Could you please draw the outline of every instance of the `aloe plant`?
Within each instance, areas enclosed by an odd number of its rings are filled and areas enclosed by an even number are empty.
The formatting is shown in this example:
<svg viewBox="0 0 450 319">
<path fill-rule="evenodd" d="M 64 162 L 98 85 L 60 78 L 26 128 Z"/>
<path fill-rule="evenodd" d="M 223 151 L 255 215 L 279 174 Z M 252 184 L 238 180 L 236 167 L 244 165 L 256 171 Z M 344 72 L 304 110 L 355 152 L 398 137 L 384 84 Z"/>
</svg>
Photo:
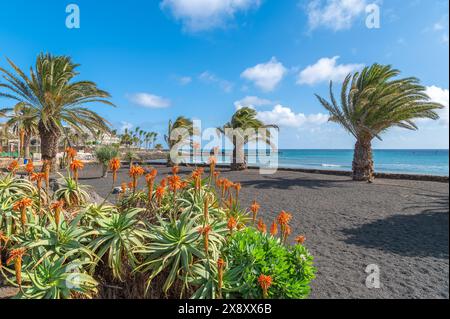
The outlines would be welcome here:
<svg viewBox="0 0 450 319">
<path fill-rule="evenodd" d="M 124 263 L 128 261 L 133 268 L 138 262 L 134 253 L 135 247 L 141 247 L 144 245 L 143 241 L 147 234 L 144 223 L 138 219 L 137 215 L 143 211 L 141 208 L 133 208 L 126 211 L 113 213 L 109 216 L 101 216 L 95 220 L 96 225 L 94 233 L 95 239 L 88 245 L 97 255 L 99 259 L 107 255 L 107 263 L 111 270 L 114 277 L 120 280 L 122 279 Z"/>
<path fill-rule="evenodd" d="M 179 219 L 166 219 L 158 216 L 158 222 L 154 225 L 150 225 L 149 234 L 150 243 L 144 248 L 137 251 L 145 257 L 144 261 L 136 270 L 150 273 L 146 287 L 147 292 L 153 279 L 166 269 L 170 272 L 163 285 L 163 291 L 166 295 L 169 290 L 177 280 L 181 279 L 184 289 L 188 288 L 189 276 L 192 270 L 191 267 L 195 260 L 207 260 L 210 255 L 212 259 L 218 258 L 222 246 L 225 240 L 222 234 L 226 231 L 223 223 L 217 222 L 211 224 L 211 232 L 209 236 L 208 256 L 204 249 L 204 240 L 199 231 L 202 222 L 200 213 L 196 215 L 189 211 L 185 211 L 179 217 Z"/>
<path fill-rule="evenodd" d="M 89 195 L 86 190 L 87 190 L 87 186 L 77 184 L 77 181 L 70 176 L 65 176 L 59 175 L 62 177 L 59 182 L 60 182 L 60 186 L 55 192 L 53 197 L 57 200 L 64 200 L 68 206 L 72 206 L 72 205 L 76 206 L 81 205 L 85 203 L 89 200 Z"/>
</svg>

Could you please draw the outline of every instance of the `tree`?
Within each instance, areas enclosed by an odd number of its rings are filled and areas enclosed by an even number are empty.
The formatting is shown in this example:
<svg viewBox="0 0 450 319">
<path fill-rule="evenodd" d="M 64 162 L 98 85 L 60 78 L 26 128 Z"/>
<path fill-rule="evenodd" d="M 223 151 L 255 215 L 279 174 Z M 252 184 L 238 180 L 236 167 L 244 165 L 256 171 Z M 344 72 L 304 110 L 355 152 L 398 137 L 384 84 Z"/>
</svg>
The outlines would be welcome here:
<svg viewBox="0 0 450 319">
<path fill-rule="evenodd" d="M 119 152 L 117 148 L 112 146 L 100 146 L 102 147 L 98 147 L 95 151 L 95 155 L 97 160 L 102 166 L 102 178 L 106 178 L 107 177 L 108 167 L 110 162 L 113 158 L 117 158 L 119 154 Z"/>
<path fill-rule="evenodd" d="M 124 131 L 124 132 L 120 137 L 120 144 L 123 145 L 128 146 L 126 147 L 131 147 L 132 143 L 132 136 L 130 134 L 128 129 L 126 127 Z"/>
<path fill-rule="evenodd" d="M 170 120 L 168 124 L 168 129 L 167 133 L 164 137 L 169 149 L 169 152 L 167 162 L 167 166 L 173 166 L 174 164 L 170 156 L 170 152 L 175 145 L 181 143 L 185 142 L 190 141 L 191 137 L 193 133 L 193 124 L 192 120 L 182 116 L 180 116 L 173 122 Z"/>
<path fill-rule="evenodd" d="M 225 124 L 222 128 L 217 129 L 228 138 L 229 138 L 233 145 L 233 153 L 231 166 L 231 170 L 243 170 L 247 168 L 247 161 L 245 157 L 244 149 L 245 145 L 251 142 L 256 142 L 262 138 L 265 144 L 271 145 L 269 128 L 279 128 L 273 124 L 265 124 L 257 118 L 257 113 L 253 108 L 245 107 L 238 110 L 232 117 L 231 121 Z M 265 136 L 259 136 L 257 131 L 263 129 L 265 132 Z"/>
<path fill-rule="evenodd" d="M 77 131 L 87 129 L 94 134 L 96 130 L 109 131 L 109 123 L 99 115 L 85 106 L 94 103 L 99 103 L 114 106 L 109 100 L 110 96 L 106 91 L 100 90 L 94 82 L 86 81 L 73 81 L 78 74 L 77 69 L 79 65 L 73 63 L 70 57 L 64 56 L 56 56 L 49 54 L 40 54 L 36 60 L 35 66 L 30 71 L 29 77 L 8 58 L 8 62 L 15 73 L 0 67 L 0 71 L 6 83 L 0 83 L 0 97 L 9 98 L 30 108 L 37 113 L 38 121 L 38 128 L 41 141 L 41 150 L 43 160 L 50 162 L 53 168 L 56 168 L 56 156 L 58 151 L 59 141 L 65 124 Z"/>
<path fill-rule="evenodd" d="M 13 133 L 19 136 L 20 145 L 19 148 L 19 156 L 25 159 L 30 159 L 30 146 L 31 140 L 33 136 L 38 134 L 38 121 L 37 112 L 33 109 L 27 106 L 22 103 L 18 103 L 12 108 L 8 109 L 9 113 L 10 114 L 6 116 L 9 118 L 6 124 L 7 128 L 11 128 Z"/>
<path fill-rule="evenodd" d="M 415 119 L 426 118 L 436 120 L 440 116 L 434 111 L 443 107 L 443 105 L 432 102 L 425 92 L 425 87 L 419 84 L 419 80 L 413 77 L 405 78 L 398 78 L 400 71 L 384 65 L 375 64 L 365 68 L 360 72 L 348 75 L 342 85 L 340 101 L 340 106 L 333 93 L 333 83 L 330 82 L 330 102 L 317 95 L 318 100 L 330 113 L 330 121 L 338 123 L 356 138 L 353 163 L 353 179 L 357 181 L 373 181 L 374 165 L 372 151 L 372 141 L 375 137 L 381 141 L 381 134 L 395 126 L 411 130 L 419 129 L 414 122 Z"/>
</svg>

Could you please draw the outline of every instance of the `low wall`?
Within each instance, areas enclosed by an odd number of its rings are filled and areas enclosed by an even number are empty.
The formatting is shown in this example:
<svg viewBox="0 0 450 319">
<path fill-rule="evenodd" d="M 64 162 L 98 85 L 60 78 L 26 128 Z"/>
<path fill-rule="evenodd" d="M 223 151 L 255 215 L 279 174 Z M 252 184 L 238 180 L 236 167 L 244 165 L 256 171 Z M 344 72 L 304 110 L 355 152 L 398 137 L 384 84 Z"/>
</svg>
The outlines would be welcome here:
<svg viewBox="0 0 450 319">
<path fill-rule="evenodd" d="M 373 175 L 377 178 L 389 179 L 406 180 L 429 181 L 448 183 L 449 181 L 449 176 L 422 175 L 418 174 L 407 174 L 385 173 L 376 173 Z M 306 173 L 327 175 L 342 176 L 346 176 L 351 177 L 352 173 L 349 171 L 329 170 L 313 169 L 291 168 L 278 168 L 278 171 L 286 171 L 301 172 Z M 165 162 L 161 161 L 162 162 L 153 162 L 147 164 L 160 165 L 165 165 Z M 219 164 L 215 167 L 224 168 L 229 168 L 229 165 Z M 195 166 L 201 167 L 205 167 L 209 165 L 204 164 L 199 164 Z M 248 169 L 259 169 L 259 167 L 253 166 L 249 166 Z M 179 166 L 194 166 L 190 164 L 189 165 L 183 164 Z"/>
</svg>

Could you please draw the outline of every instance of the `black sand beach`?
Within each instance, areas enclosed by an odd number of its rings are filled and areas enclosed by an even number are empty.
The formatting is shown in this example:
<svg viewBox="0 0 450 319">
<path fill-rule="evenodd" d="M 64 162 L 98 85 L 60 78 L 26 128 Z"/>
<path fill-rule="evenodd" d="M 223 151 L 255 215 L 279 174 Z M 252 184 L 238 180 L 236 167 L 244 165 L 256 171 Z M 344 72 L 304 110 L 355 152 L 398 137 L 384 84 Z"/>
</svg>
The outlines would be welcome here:
<svg viewBox="0 0 450 319">
<path fill-rule="evenodd" d="M 293 235 L 303 234 L 307 237 L 306 245 L 314 256 L 318 272 L 312 286 L 311 298 L 449 298 L 449 187 L 448 183 L 379 179 L 373 184 L 352 182 L 349 177 L 281 171 L 273 175 L 262 176 L 256 169 L 243 172 L 230 172 L 225 169 L 221 175 L 242 184 L 241 203 L 247 206 L 255 199 L 261 204 L 261 215 L 268 224 L 282 209 L 293 213 Z M 88 166 L 81 175 L 81 183 L 91 185 L 99 195 L 106 196 L 110 189 L 111 178 L 99 179 L 101 172 L 100 167 Z M 365 268 L 370 264 L 378 264 L 381 275 L 381 289 L 368 289 L 365 284 L 366 277 Z M 127 169 L 122 169 L 119 175 L 119 182 L 128 181 Z M 161 175 L 170 171 L 166 167 L 156 166 Z M 189 173 L 189 168 L 182 168 L 182 172 Z"/>
</svg>

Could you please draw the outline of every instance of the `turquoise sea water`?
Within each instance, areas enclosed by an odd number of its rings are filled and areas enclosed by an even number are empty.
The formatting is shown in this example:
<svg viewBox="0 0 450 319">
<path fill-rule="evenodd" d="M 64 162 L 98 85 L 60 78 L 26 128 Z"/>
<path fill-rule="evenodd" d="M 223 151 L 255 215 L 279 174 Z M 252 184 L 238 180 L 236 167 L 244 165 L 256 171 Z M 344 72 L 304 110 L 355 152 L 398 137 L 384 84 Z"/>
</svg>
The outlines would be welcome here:
<svg viewBox="0 0 450 319">
<path fill-rule="evenodd" d="M 375 168 L 376 172 L 396 173 L 423 174 L 445 176 L 449 175 L 449 150 L 374 150 L 374 156 Z M 353 150 L 280 150 L 278 157 L 279 167 L 305 168 L 345 170 L 351 170 L 353 155 Z"/>
<path fill-rule="evenodd" d="M 374 154 L 375 168 L 376 172 L 432 175 L 445 176 L 449 175 L 449 150 L 374 150 Z M 350 171 L 352 167 L 353 150 L 291 150 L 279 150 L 278 155 L 278 167 L 291 168 L 321 169 L 328 170 L 346 170 Z M 248 158 L 248 164 L 254 166 L 261 166 L 258 156 L 250 156 Z M 231 155 L 231 151 L 226 151 L 226 155 L 218 157 L 220 163 L 230 163 Z M 204 154 L 202 158 L 195 162 L 206 162 L 210 154 Z M 276 157 L 276 154 L 272 154 L 271 161 Z M 192 160 L 186 160 L 192 162 Z"/>
</svg>

